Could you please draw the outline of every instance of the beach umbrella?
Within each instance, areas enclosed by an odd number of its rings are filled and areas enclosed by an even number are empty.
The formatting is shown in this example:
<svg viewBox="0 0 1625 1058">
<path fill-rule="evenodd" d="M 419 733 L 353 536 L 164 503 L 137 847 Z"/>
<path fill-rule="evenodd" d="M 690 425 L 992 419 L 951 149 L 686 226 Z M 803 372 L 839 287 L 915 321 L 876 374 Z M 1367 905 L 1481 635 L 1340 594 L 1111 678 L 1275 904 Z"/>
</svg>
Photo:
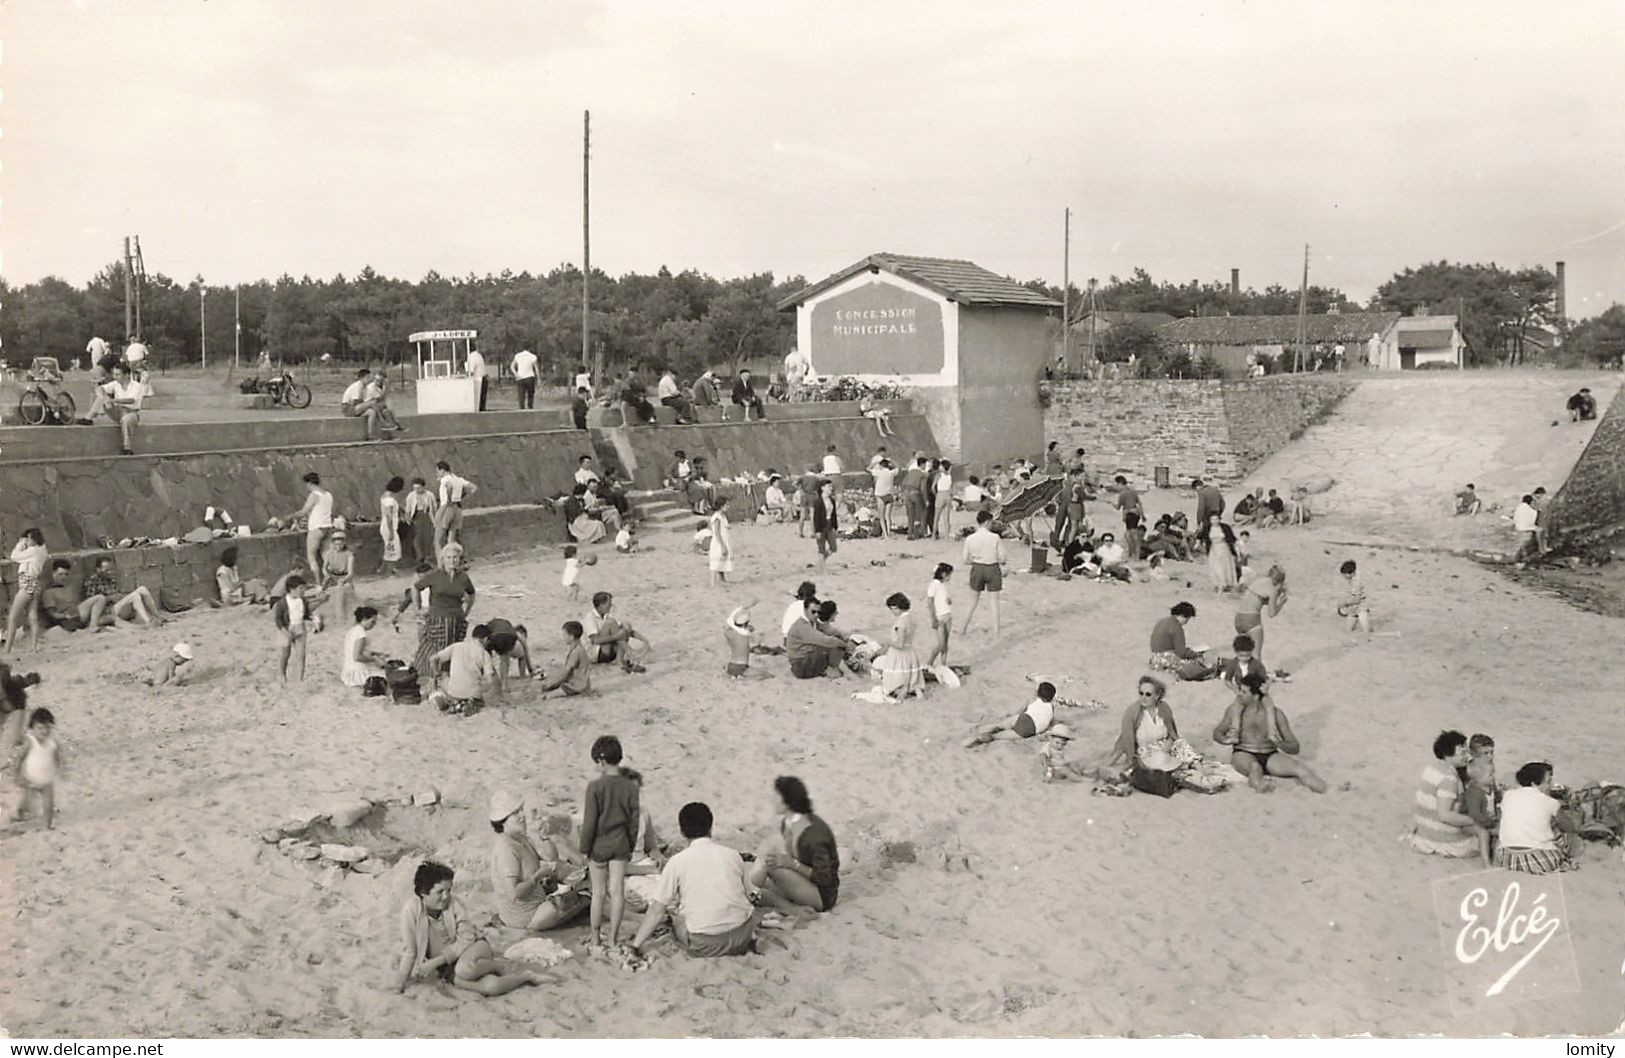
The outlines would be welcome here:
<svg viewBox="0 0 1625 1058">
<path fill-rule="evenodd" d="M 1029 481 L 1001 503 L 994 512 L 996 520 L 1009 524 L 1021 522 L 1042 512 L 1046 505 L 1055 502 L 1061 491 L 1065 479 L 1057 478 L 1037 478 Z"/>
</svg>

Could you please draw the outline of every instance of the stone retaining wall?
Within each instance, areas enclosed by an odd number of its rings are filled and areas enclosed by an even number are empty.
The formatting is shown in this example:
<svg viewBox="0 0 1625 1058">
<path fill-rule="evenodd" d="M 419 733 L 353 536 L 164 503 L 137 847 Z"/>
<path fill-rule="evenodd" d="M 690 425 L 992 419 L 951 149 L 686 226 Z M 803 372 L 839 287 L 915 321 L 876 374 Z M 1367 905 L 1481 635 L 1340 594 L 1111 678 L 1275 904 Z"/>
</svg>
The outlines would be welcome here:
<svg viewBox="0 0 1625 1058">
<path fill-rule="evenodd" d="M 1598 423 L 1587 445 L 1549 507 L 1550 535 L 1556 540 L 1610 532 L 1625 523 L 1625 388 L 1621 388 Z"/>
<path fill-rule="evenodd" d="M 1291 375 L 1252 380 L 1090 380 L 1053 383 L 1046 418 L 1046 440 L 1059 440 L 1064 454 L 1084 446 L 1092 475 L 1108 478 L 1120 472 L 1142 482 L 1152 480 L 1156 466 L 1167 467 L 1174 482 L 1199 476 L 1229 483 L 1239 480 L 1309 426 L 1322 418 L 1359 383 L 1346 375 Z"/>
<path fill-rule="evenodd" d="M 238 568 L 245 580 L 256 576 L 271 584 L 295 565 L 304 565 L 304 533 L 273 533 L 241 538 L 225 538 L 202 544 L 103 551 L 97 549 L 69 552 L 59 556 L 74 560 L 73 582 L 79 584 L 92 570 L 95 558 L 105 553 L 113 555 L 120 588 L 126 592 L 145 585 L 167 606 L 217 598 L 214 575 L 221 554 L 229 545 L 239 548 Z M 473 560 L 564 542 L 566 534 L 560 516 L 542 506 L 513 506 L 468 511 L 462 537 Z M 373 524 L 352 535 L 351 544 L 357 555 L 356 568 L 364 574 L 376 569 L 381 558 L 381 541 Z M 8 608 L 15 585 L 15 563 L 0 561 L 0 604 Z M 399 567 L 404 571 L 413 568 L 409 553 Z"/>
</svg>

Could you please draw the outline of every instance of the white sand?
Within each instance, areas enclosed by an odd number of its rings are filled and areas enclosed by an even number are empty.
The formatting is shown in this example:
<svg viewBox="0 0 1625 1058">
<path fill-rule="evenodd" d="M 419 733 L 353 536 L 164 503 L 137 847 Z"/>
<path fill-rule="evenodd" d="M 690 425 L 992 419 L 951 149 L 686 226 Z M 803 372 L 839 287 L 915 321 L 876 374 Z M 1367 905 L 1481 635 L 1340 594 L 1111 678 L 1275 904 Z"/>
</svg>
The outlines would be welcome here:
<svg viewBox="0 0 1625 1058">
<path fill-rule="evenodd" d="M 55 831 L 8 831 L 0 841 L 0 959 L 13 974 L 0 992 L 0 1022 L 13 1035 L 817 1035 L 1602 1033 L 1620 1023 L 1625 883 L 1618 852 L 1587 849 L 1583 870 L 1564 879 L 1585 993 L 1463 1018 L 1451 1013 L 1428 882 L 1466 869 L 1400 848 L 1412 788 L 1441 727 L 1493 733 L 1504 782 L 1524 759 L 1554 759 L 1560 783 L 1621 777 L 1619 624 L 1518 587 L 1459 559 L 1399 552 L 1358 553 L 1383 637 L 1350 645 L 1332 613 L 1343 551 L 1318 542 L 1330 523 L 1255 535 L 1255 548 L 1288 564 L 1294 598 L 1269 631 L 1267 659 L 1296 675 L 1277 697 L 1332 791 L 1094 798 L 1085 785 L 1041 784 L 1032 746 L 958 747 L 971 721 L 1013 713 L 1031 692 L 1023 674 L 1056 671 L 1080 676 L 1063 694 L 1109 700 L 1113 711 L 1066 716 L 1090 752 L 1105 750 L 1145 661 L 1150 624 L 1182 596 L 1199 607 L 1191 641 L 1229 645 L 1232 603 L 1215 601 L 1200 565 L 1175 566 L 1175 581 L 1115 587 L 1014 574 L 1007 579 L 1004 639 L 996 644 L 983 625 L 955 643 L 954 660 L 975 667 L 963 689 L 897 707 L 864 706 L 826 682 L 778 678 L 757 684 L 724 680 L 721 620 L 740 598 L 759 596 L 758 625 L 772 627 L 814 551 L 788 527 L 738 529 L 740 586 L 723 594 L 707 587 L 704 559 L 657 535 L 657 550 L 584 569 L 584 592 L 608 587 L 656 645 L 646 676 L 596 671 L 597 698 L 532 702 L 462 720 L 358 698 L 336 682 L 342 629 L 314 639 L 310 681 L 288 696 L 275 685 L 271 619 L 262 611 L 184 615 L 165 633 L 80 636 L 23 661 L 46 676 L 35 701 L 54 710 L 73 756 Z M 454 804 L 424 826 L 435 855 L 459 868 L 458 895 L 475 911 L 490 911 L 483 798 L 492 783 L 539 788 L 568 805 L 591 776 L 587 746 L 600 733 L 617 732 L 646 774 L 646 800 L 669 835 L 681 802 L 703 798 L 717 811 L 717 837 L 751 848 L 771 824 L 771 778 L 798 773 L 839 838 L 845 862 L 840 907 L 759 957 L 705 962 L 667 954 L 636 978 L 579 957 L 558 970 L 560 983 L 492 1001 L 417 984 L 404 996 L 381 990 L 412 862 L 380 878 L 330 878 L 285 859 L 255 837 L 301 805 L 438 786 Z M 904 589 L 920 606 L 932 563 L 958 559 L 957 545 L 867 541 L 847 544 L 819 587 L 842 604 L 844 626 L 883 634 L 887 592 Z M 552 557 L 475 565 L 474 582 L 528 588 L 522 601 L 482 597 L 475 614 L 523 620 L 551 659 L 564 607 Z M 180 635 L 197 647 L 202 681 L 162 695 L 115 677 L 153 662 Z M 1209 684 L 1176 686 L 1170 697 L 1182 733 L 1205 750 L 1226 695 Z M 918 863 L 884 867 L 881 842 L 913 841 Z M 383 625 L 379 645 L 409 659 L 412 644 Z M 970 602 L 960 572 L 955 606 Z"/>
</svg>

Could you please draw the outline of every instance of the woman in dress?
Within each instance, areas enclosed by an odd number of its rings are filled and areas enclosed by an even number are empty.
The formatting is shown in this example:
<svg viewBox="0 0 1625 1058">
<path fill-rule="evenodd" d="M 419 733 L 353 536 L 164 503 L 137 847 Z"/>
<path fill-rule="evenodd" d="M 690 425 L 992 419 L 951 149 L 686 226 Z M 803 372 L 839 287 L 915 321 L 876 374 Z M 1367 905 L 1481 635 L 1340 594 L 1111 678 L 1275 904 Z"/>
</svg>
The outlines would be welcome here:
<svg viewBox="0 0 1625 1058">
<path fill-rule="evenodd" d="M 398 632 L 400 615 L 412 605 L 421 605 L 419 593 L 427 593 L 428 611 L 420 625 L 418 646 L 413 665 L 421 679 L 428 680 L 435 675 L 434 655 L 447 647 L 466 638 L 468 628 L 467 617 L 475 602 L 476 590 L 465 569 L 464 553 L 461 545 L 449 544 L 441 551 L 439 568 L 418 577 L 406 591 L 393 618 L 393 626 Z"/>
<path fill-rule="evenodd" d="M 380 534 L 382 541 L 382 556 L 380 571 L 392 576 L 396 571 L 396 564 L 403 558 L 400 533 L 401 507 L 398 495 L 404 488 L 404 480 L 397 475 L 390 479 L 380 500 Z"/>
<path fill-rule="evenodd" d="M 1228 593 L 1234 590 L 1238 583 L 1238 568 L 1235 548 L 1236 538 L 1231 527 L 1220 520 L 1220 514 L 1209 514 L 1206 531 L 1209 548 L 1208 563 L 1209 573 L 1216 593 Z"/>
<path fill-rule="evenodd" d="M 45 546 L 42 532 L 37 527 L 24 530 L 10 555 L 11 560 L 17 565 L 17 586 L 7 620 L 5 649 L 9 653 L 16 654 L 20 622 L 26 617 L 31 635 L 31 649 L 37 649 L 41 632 L 41 613 L 39 603 L 43 575 L 51 557 Z"/>
<path fill-rule="evenodd" d="M 428 489 L 424 478 L 413 478 L 411 490 L 407 494 L 402 509 L 402 517 L 410 529 L 414 563 L 435 562 L 434 543 L 438 496 Z"/>
<path fill-rule="evenodd" d="M 726 585 L 728 574 L 733 571 L 733 552 L 729 527 L 726 511 L 729 501 L 728 497 L 722 496 L 715 500 L 709 522 L 711 533 L 708 552 L 712 586 Z"/>
<path fill-rule="evenodd" d="M 904 593 L 893 593 L 885 602 L 895 618 L 885 652 L 874 664 L 874 670 L 881 675 L 880 692 L 894 701 L 913 695 L 924 695 L 924 670 L 914 642 L 916 633 L 915 622 L 909 598 Z"/>
<path fill-rule="evenodd" d="M 354 587 L 355 555 L 348 547 L 347 527 L 343 519 L 338 519 L 326 543 L 323 559 L 323 577 L 320 589 L 326 592 L 325 612 L 319 618 L 318 631 L 323 627 L 343 628 L 358 606 Z"/>
</svg>

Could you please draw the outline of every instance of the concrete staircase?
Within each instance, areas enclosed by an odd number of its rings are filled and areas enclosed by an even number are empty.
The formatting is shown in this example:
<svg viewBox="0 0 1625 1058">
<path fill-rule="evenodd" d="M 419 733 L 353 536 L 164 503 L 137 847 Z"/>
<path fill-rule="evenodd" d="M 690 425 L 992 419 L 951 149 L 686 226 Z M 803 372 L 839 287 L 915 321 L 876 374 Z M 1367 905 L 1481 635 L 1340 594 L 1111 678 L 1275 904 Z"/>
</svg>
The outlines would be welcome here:
<svg viewBox="0 0 1625 1058">
<path fill-rule="evenodd" d="M 1316 527 L 1347 534 L 1346 539 L 1428 548 L 1505 551 L 1512 542 L 1509 515 L 1521 496 L 1543 485 L 1552 496 L 1562 487 L 1598 423 L 1571 423 L 1563 404 L 1578 388 L 1588 385 L 1604 410 L 1622 383 L 1619 373 L 1490 370 L 1367 376 L 1325 421 L 1277 452 L 1250 474 L 1241 487 L 1225 489 L 1232 506 L 1245 487 L 1277 488 L 1284 497 L 1292 484 L 1330 477 L 1337 485 L 1311 501 Z M 1471 481 L 1487 508 L 1477 517 L 1453 516 L 1453 494 Z"/>
<path fill-rule="evenodd" d="M 627 494 L 632 511 L 639 521 L 641 530 L 645 535 L 655 532 L 691 532 L 695 523 L 700 520 L 688 507 L 679 494 L 669 491 L 634 491 Z"/>
</svg>

